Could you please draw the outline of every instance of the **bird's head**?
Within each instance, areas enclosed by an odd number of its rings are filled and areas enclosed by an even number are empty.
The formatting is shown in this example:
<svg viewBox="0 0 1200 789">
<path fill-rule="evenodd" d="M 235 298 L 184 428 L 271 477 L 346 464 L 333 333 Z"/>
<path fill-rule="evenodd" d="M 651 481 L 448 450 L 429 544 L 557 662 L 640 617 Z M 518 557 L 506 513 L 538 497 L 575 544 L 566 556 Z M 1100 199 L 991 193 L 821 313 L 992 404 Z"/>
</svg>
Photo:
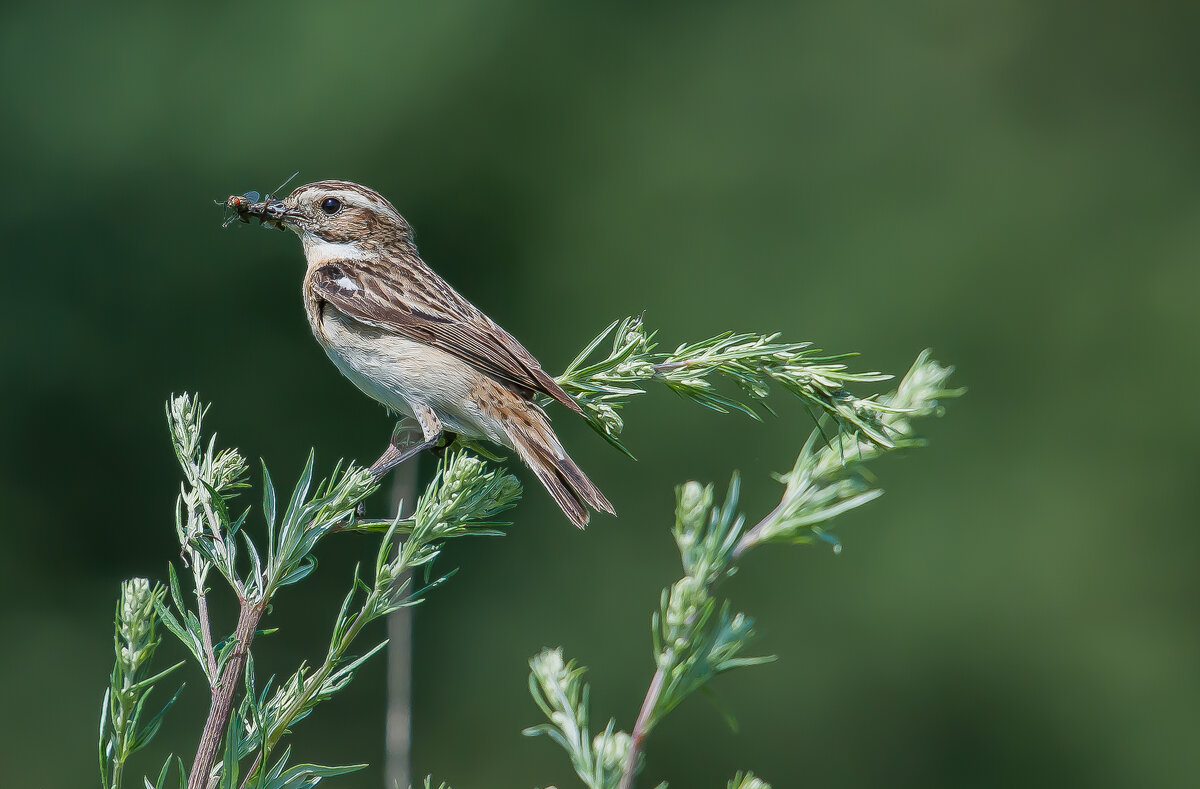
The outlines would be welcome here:
<svg viewBox="0 0 1200 789">
<path fill-rule="evenodd" d="M 315 258 L 352 257 L 387 246 L 412 243 L 412 229 L 390 202 L 372 189 L 347 181 L 327 180 L 300 186 L 285 198 L 269 200 L 255 206 L 264 220 L 291 230 L 300 236 L 310 263 Z"/>
</svg>

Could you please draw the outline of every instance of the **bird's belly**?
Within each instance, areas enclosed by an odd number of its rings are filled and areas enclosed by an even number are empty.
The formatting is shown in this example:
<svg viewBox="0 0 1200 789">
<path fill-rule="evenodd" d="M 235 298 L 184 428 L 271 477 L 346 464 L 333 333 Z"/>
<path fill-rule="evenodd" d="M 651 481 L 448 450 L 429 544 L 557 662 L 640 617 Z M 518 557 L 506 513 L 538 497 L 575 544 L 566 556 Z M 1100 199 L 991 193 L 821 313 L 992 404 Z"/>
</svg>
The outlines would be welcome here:
<svg viewBox="0 0 1200 789">
<path fill-rule="evenodd" d="M 497 441 L 494 428 L 486 423 L 471 395 L 474 383 L 483 373 L 445 351 L 358 323 L 327 304 L 322 315 L 320 341 L 329 357 L 344 375 L 362 391 L 394 412 L 413 416 L 413 405 L 424 405 L 432 409 L 451 431 Z"/>
</svg>

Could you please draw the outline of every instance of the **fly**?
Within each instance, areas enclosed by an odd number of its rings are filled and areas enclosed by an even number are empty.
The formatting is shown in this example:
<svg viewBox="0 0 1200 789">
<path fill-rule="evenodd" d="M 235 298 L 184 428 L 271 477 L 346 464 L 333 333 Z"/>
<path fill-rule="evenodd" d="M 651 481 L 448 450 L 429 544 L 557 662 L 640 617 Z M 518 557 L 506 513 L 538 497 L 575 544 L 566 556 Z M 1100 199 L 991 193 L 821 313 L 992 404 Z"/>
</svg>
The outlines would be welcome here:
<svg viewBox="0 0 1200 789">
<path fill-rule="evenodd" d="M 257 217 L 261 225 L 270 219 L 266 214 L 266 207 L 273 199 L 271 193 L 262 196 L 256 191 L 251 190 L 240 195 L 230 195 L 224 202 L 214 201 L 217 205 L 223 205 L 227 211 L 222 224 L 223 229 L 236 221 L 249 223 L 251 219 Z M 276 188 L 275 192 L 279 193 L 293 180 L 300 174 L 298 170 Z M 282 226 L 276 221 L 275 226 L 282 230 Z"/>
</svg>

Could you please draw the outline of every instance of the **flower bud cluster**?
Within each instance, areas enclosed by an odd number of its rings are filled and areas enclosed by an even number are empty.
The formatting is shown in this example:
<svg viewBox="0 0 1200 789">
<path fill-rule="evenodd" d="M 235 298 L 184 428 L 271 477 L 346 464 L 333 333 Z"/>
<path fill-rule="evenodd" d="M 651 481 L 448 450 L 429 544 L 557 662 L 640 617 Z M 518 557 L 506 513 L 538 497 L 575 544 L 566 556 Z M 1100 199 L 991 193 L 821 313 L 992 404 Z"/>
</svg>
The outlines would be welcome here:
<svg viewBox="0 0 1200 789">
<path fill-rule="evenodd" d="M 585 408 L 591 412 L 594 417 L 600 424 L 607 435 L 615 437 L 622 433 L 624 424 L 622 419 L 615 408 L 602 401 L 593 401 L 585 403 Z"/>
<path fill-rule="evenodd" d="M 122 583 L 116 628 L 117 636 L 116 660 L 124 676 L 127 687 L 135 682 L 140 670 L 150 661 L 159 642 L 155 632 L 156 621 L 155 602 L 162 597 L 162 589 L 152 589 L 148 580 L 144 578 L 134 578 Z"/>
<path fill-rule="evenodd" d="M 592 748 L 595 760 L 600 767 L 599 772 L 605 775 L 619 775 L 621 770 L 628 755 L 632 740 L 629 734 L 623 731 L 615 731 L 607 730 L 595 736 L 592 743 Z"/>
<path fill-rule="evenodd" d="M 198 453 L 203 415 L 203 409 L 190 395 L 184 394 L 172 397 L 167 406 L 167 412 L 170 432 L 177 451 L 182 457 L 195 458 Z"/>
<path fill-rule="evenodd" d="M 226 449 L 217 454 L 212 460 L 208 470 L 206 482 L 219 492 L 224 492 L 230 489 L 242 485 L 247 469 L 246 461 L 236 449 Z"/>
<path fill-rule="evenodd" d="M 367 468 L 351 467 L 344 472 L 340 479 L 336 481 L 329 495 L 328 500 L 324 508 L 326 514 L 336 520 L 340 520 L 344 517 L 343 513 L 348 513 L 352 511 L 366 498 L 378 488 L 378 482 Z"/>
<path fill-rule="evenodd" d="M 481 459 L 467 452 L 455 452 L 443 462 L 438 475 L 426 490 L 417 505 L 416 519 L 419 525 L 429 530 L 431 539 L 453 536 L 463 533 L 474 522 L 487 522 L 516 503 L 521 493 L 520 483 L 513 476 L 493 467 Z"/>
<path fill-rule="evenodd" d="M 571 661 L 565 661 L 560 648 L 544 650 L 530 660 L 530 688 L 534 699 L 550 723 L 525 729 L 525 735 L 547 734 L 567 750 L 577 774 L 589 789 L 615 789 L 632 746 L 632 739 L 626 732 L 617 730 L 611 719 L 606 728 L 594 737 L 588 735 L 588 702 L 589 688 L 582 678 L 585 670 Z"/>
</svg>

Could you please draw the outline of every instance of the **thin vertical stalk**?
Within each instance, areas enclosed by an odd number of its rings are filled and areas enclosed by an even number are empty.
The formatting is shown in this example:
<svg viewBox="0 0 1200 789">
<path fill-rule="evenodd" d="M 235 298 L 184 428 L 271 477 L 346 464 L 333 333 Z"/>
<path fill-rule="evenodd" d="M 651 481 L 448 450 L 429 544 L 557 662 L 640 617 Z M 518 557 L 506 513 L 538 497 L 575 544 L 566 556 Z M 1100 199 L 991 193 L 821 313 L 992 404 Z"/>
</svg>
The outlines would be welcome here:
<svg viewBox="0 0 1200 789">
<path fill-rule="evenodd" d="M 412 678 L 412 645 L 413 607 L 405 606 L 387 616 L 388 645 L 387 650 L 387 693 L 384 786 L 388 789 L 410 787 L 411 767 Z M 414 458 L 395 469 L 391 497 L 391 510 L 399 514 L 402 506 L 408 512 L 412 511 L 417 491 L 418 458 Z"/>
</svg>

